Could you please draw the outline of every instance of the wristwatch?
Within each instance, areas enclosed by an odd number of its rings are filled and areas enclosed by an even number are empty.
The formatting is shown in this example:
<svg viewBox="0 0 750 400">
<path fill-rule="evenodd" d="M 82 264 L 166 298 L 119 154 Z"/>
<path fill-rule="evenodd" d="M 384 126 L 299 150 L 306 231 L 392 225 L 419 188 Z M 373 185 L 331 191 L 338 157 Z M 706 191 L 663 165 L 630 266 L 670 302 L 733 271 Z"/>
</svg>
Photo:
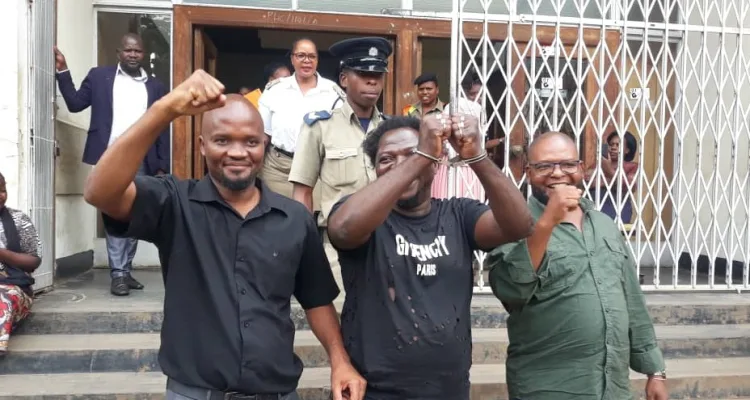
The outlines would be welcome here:
<svg viewBox="0 0 750 400">
<path fill-rule="evenodd" d="M 649 378 L 654 378 L 662 380 L 666 380 L 667 379 L 667 375 L 665 370 L 663 370 L 657 373 L 649 374 L 648 375 Z"/>
</svg>

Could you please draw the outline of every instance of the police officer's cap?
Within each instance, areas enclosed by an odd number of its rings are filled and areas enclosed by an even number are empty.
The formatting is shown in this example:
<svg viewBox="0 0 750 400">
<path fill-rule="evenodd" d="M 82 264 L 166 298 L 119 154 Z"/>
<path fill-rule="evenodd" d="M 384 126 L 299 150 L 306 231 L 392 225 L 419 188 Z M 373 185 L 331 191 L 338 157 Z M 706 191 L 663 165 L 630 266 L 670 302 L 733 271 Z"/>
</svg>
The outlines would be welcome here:
<svg viewBox="0 0 750 400">
<path fill-rule="evenodd" d="M 389 41 L 380 37 L 365 37 L 342 40 L 334 44 L 329 48 L 329 52 L 335 57 L 341 58 L 340 64 L 342 69 L 349 69 L 368 72 L 387 72 L 388 58 L 392 52 L 392 47 Z"/>
</svg>

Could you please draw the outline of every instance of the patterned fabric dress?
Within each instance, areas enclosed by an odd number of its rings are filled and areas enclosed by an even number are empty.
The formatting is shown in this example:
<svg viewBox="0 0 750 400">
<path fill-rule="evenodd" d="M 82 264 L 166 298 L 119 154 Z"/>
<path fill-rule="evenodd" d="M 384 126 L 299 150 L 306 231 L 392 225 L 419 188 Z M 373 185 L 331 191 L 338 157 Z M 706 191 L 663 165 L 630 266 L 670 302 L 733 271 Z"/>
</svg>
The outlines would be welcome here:
<svg viewBox="0 0 750 400">
<path fill-rule="evenodd" d="M 20 286 L 8 283 L 9 279 L 25 275 L 31 278 L 30 274 L 7 265 L 0 262 L 0 353 L 7 351 L 10 334 L 20 321 L 29 315 L 33 299 L 30 286 Z M 8 208 L 17 229 L 20 240 L 21 249 L 23 253 L 41 257 L 41 244 L 36 230 L 28 216 L 19 210 Z M 0 248 L 4 249 L 8 246 L 7 239 L 2 224 L 0 224 Z"/>
</svg>

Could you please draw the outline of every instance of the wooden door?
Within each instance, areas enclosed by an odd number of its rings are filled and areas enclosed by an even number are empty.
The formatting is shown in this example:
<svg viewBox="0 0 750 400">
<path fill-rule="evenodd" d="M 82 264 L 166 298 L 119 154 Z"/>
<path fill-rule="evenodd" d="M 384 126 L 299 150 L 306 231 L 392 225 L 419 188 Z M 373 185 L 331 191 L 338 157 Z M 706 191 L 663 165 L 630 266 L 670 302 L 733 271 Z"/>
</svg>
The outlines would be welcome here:
<svg viewBox="0 0 750 400">
<path fill-rule="evenodd" d="M 193 71 L 203 69 L 211 75 L 216 77 L 216 72 L 218 52 L 214 44 L 202 28 L 199 27 L 194 29 L 193 42 Z M 204 158 L 201 154 L 199 137 L 201 133 L 202 115 L 197 115 L 192 118 L 192 152 L 193 156 L 192 169 L 192 174 L 194 178 L 199 179 L 205 175 L 206 169 Z"/>
</svg>

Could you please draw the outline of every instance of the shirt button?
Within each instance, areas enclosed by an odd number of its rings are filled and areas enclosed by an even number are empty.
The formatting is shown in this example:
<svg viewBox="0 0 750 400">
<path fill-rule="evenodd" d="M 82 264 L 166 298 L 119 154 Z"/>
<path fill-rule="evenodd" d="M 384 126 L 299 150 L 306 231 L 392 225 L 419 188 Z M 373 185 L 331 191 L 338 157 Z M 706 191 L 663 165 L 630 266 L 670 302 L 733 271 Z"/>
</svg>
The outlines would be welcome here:
<svg viewBox="0 0 750 400">
<path fill-rule="evenodd" d="M 245 261 L 245 258 L 244 257 L 240 257 L 239 256 L 238 261 L 243 262 Z"/>
<path fill-rule="evenodd" d="M 240 291 L 241 295 L 246 295 L 247 291 L 244 289 L 243 289 Z"/>
<path fill-rule="evenodd" d="M 249 321 L 245 321 L 247 322 L 244 322 L 244 327 L 247 328 L 250 326 L 250 322 Z"/>
</svg>

